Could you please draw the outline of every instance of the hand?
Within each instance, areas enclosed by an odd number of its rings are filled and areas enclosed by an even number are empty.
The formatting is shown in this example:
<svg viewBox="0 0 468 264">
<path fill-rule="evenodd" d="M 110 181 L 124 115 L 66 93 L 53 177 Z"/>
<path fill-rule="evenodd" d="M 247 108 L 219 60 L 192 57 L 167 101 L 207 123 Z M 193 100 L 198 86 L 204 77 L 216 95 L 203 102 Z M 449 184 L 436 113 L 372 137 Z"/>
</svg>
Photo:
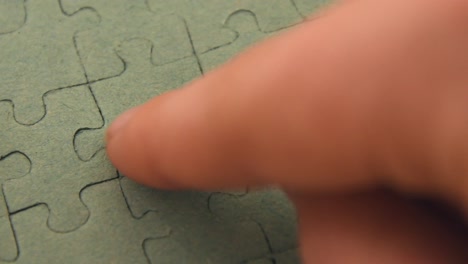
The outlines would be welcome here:
<svg viewBox="0 0 468 264">
<path fill-rule="evenodd" d="M 212 189 L 242 187 L 281 186 L 290 196 L 298 209 L 302 256 L 305 263 L 425 263 L 468 263 L 466 234 L 438 214 L 400 198 L 378 191 L 382 186 L 400 194 L 438 199 L 447 202 L 468 217 L 468 2 L 463 0 L 349 0 L 325 10 L 321 16 L 256 45 L 221 67 L 184 87 L 159 96 L 121 116 L 110 128 L 107 135 L 108 155 L 118 169 L 136 181 L 156 188 L 179 189 Z"/>
</svg>

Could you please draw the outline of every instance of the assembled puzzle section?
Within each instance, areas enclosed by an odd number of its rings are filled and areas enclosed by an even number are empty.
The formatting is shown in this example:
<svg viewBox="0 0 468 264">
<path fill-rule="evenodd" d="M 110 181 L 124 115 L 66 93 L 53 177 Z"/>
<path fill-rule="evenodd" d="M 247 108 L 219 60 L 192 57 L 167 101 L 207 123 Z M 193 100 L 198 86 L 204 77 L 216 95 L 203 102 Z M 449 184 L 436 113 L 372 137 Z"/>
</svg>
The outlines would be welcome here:
<svg viewBox="0 0 468 264">
<path fill-rule="evenodd" d="M 223 26 L 226 19 L 229 15 L 237 11 L 243 10 L 247 10 L 256 14 L 260 29 L 264 32 L 273 32 L 286 27 L 299 23 L 302 19 L 291 0 L 271 0 L 267 2 L 255 0 L 234 0 L 230 1 L 208 0 L 174 0 L 170 1 L 162 0 L 147 0 L 150 8 L 154 12 L 159 15 L 170 14 L 176 14 L 183 18 L 187 23 L 194 46 L 197 53 L 202 53 L 214 48 L 229 44 L 236 39 L 236 34 Z"/>
<path fill-rule="evenodd" d="M 253 220 L 259 223 L 265 232 L 270 246 L 273 253 L 281 252 L 287 250 L 297 247 L 297 227 L 295 215 L 295 209 L 284 193 L 278 189 L 266 189 L 262 190 L 250 191 L 244 194 L 219 193 L 211 195 L 209 203 L 210 210 L 227 221 L 236 222 Z"/>
<path fill-rule="evenodd" d="M 29 159 L 23 154 L 19 152 L 12 152 L 0 157 L 0 260 L 7 261 L 14 261 L 18 254 L 15 236 L 10 220 L 10 216 L 3 192 L 3 183 L 8 180 L 11 179 L 19 178 L 27 174 L 30 170 L 31 165 Z M 9 107 L 9 105 L 0 103 L 0 114 L 5 114 L 7 111 L 1 111 L 2 107 Z"/>
<path fill-rule="evenodd" d="M 170 14 L 163 16 L 158 16 L 148 10 L 145 0 L 112 0 L 112 3 L 106 0 L 61 0 L 67 13 L 73 13 L 83 8 L 90 8 L 96 11 L 100 16 L 100 25 L 91 29 L 79 32 L 75 36 L 75 38 L 80 56 L 82 60 L 89 81 L 94 81 L 119 75 L 124 71 L 124 64 L 115 53 L 114 49 L 118 43 L 127 40 L 137 38 L 145 38 L 151 41 L 154 48 L 150 54 L 153 61 L 157 64 L 162 65 L 187 57 L 192 56 L 193 50 L 186 32 L 186 26 L 180 18 Z"/>
<path fill-rule="evenodd" d="M 140 219 L 136 219 L 131 216 L 121 192 L 118 181 L 116 179 L 86 187 L 82 192 L 82 199 L 90 212 L 90 217 L 84 226 L 70 233 L 60 233 L 54 232 L 48 228 L 47 221 L 49 211 L 45 205 L 39 205 L 25 211 L 12 216 L 12 222 L 15 227 L 18 243 L 21 250 L 19 257 L 15 263 L 23 263 L 27 264 L 34 263 L 68 263 L 72 264 L 79 263 L 148 263 L 143 249 L 143 245 L 147 239 L 165 237 L 170 235 L 170 229 L 153 213 L 149 213 Z M 163 251 L 167 255 L 177 254 L 177 252 Z"/>
<path fill-rule="evenodd" d="M 228 45 L 206 51 L 199 55 L 200 61 L 203 68 L 204 72 L 210 71 L 227 62 L 241 52 L 258 42 L 283 31 L 282 29 L 276 32 L 266 33 L 260 30 L 257 20 L 256 15 L 250 11 L 241 10 L 230 15 L 226 20 L 224 27 L 229 29 L 236 34 L 236 39 Z"/>
<path fill-rule="evenodd" d="M 150 189 L 119 176 L 104 154 L 104 131 L 119 114 L 169 90 L 178 88 L 227 61 L 253 44 L 289 28 L 303 20 L 296 7 L 302 11 L 323 0 L 273 0 L 268 2 L 253 0 L 220 1 L 216 0 L 109 0 L 0 0 L 0 69 L 1 73 L 0 91 L 0 263 L 214 263 L 287 264 L 298 263 L 294 209 L 283 194 L 275 189 L 245 193 L 173 192 Z"/>
<path fill-rule="evenodd" d="M 71 18 L 62 13 L 58 0 L 29 0 L 24 3 L 27 18 L 26 23 L 15 31 L 0 35 L 0 71 L 2 75 L 0 85 L 0 101 L 11 101 L 14 106 L 14 117 L 21 124 L 32 124 L 38 122 L 45 114 L 45 108 L 43 102 L 43 95 L 52 90 L 63 87 L 68 87 L 87 82 L 74 45 L 72 36 L 76 30 L 88 28 L 96 24 L 98 19 L 97 15 L 89 10 L 80 11 Z"/>
<path fill-rule="evenodd" d="M 176 192 L 155 190 L 140 185 L 123 176 L 120 181 L 129 208 L 134 216 L 138 218 L 150 212 L 157 212 L 163 223 L 171 227 L 171 236 L 158 239 L 148 240 L 145 244 L 145 251 L 152 263 L 243 263 L 252 259 L 257 259 L 270 253 L 261 227 L 254 221 L 235 222 L 223 221 L 211 213 L 208 208 L 208 199 L 211 193 L 199 192 Z"/>
<path fill-rule="evenodd" d="M 79 198 L 79 193 L 82 188 L 89 184 L 116 177 L 115 170 L 108 161 L 103 151 L 85 163 L 77 157 L 73 145 L 73 137 L 78 130 L 85 127 L 102 127 L 102 119 L 91 94 L 87 86 L 59 89 L 49 93 L 45 96 L 46 110 L 47 114 L 40 122 L 32 126 L 26 126 L 16 123 L 12 116 L 12 108 L 1 108 L 0 118 L 0 144 L 2 151 L 7 153 L 18 151 L 27 156 L 31 162 L 31 168 L 27 175 L 20 178 L 9 180 L 3 183 L 4 194 L 11 214 L 39 203 L 45 203 L 50 209 L 48 224 L 51 229 L 60 232 L 72 231 L 83 224 L 90 214 Z"/>
<path fill-rule="evenodd" d="M 85 160 L 89 159 L 95 152 L 104 147 L 102 141 L 105 129 L 117 116 L 130 108 L 141 104 L 162 93 L 171 89 L 177 88 L 201 75 L 199 66 L 195 57 L 190 57 L 176 61 L 172 63 L 161 65 L 157 65 L 152 60 L 151 53 L 155 48 L 150 40 L 142 39 L 132 39 L 134 40 L 125 41 L 116 47 L 116 53 L 125 63 L 125 71 L 119 76 L 91 84 L 92 90 L 96 98 L 97 102 L 104 117 L 106 126 L 100 129 L 94 130 L 84 130 L 77 135 L 75 142 L 76 149 L 79 156 Z"/>
</svg>

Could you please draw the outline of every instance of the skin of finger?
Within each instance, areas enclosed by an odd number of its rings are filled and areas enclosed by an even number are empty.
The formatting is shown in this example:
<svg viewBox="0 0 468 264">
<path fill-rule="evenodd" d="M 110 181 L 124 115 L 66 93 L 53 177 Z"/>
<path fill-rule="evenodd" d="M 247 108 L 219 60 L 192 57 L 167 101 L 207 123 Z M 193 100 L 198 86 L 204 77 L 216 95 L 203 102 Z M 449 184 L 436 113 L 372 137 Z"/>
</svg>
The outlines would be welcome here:
<svg viewBox="0 0 468 264">
<path fill-rule="evenodd" d="M 396 263 L 407 264 L 427 264 L 468 263 L 468 251 L 466 251 L 467 235 L 465 227 L 455 217 L 446 217 L 437 210 L 428 209 L 416 203 L 391 194 L 379 193 L 370 193 L 328 197 L 303 197 L 295 199 L 298 208 L 300 225 L 300 248 L 304 264 L 329 264 L 336 263 L 359 264 L 392 264 Z"/>
<path fill-rule="evenodd" d="M 225 65 L 177 91 L 170 92 L 154 99 L 139 108 L 138 113 L 108 147 L 108 153 L 113 163 L 126 175 L 141 183 L 160 188 L 168 187 L 210 189 L 250 185 L 277 184 L 291 188 L 302 188 L 306 190 L 340 190 L 389 182 L 401 188 L 438 192 L 434 186 L 452 190 L 455 174 L 459 184 L 466 178 L 466 164 L 460 157 L 466 157 L 466 139 L 467 123 L 460 121 L 466 113 L 466 92 L 460 86 L 466 83 L 463 73 L 467 54 L 453 51 L 467 45 L 466 39 L 459 37 L 460 29 L 451 17 L 459 11 L 438 1 L 383 1 L 357 0 L 344 3 L 312 22 L 305 23 L 286 33 L 256 45 Z"/>
</svg>

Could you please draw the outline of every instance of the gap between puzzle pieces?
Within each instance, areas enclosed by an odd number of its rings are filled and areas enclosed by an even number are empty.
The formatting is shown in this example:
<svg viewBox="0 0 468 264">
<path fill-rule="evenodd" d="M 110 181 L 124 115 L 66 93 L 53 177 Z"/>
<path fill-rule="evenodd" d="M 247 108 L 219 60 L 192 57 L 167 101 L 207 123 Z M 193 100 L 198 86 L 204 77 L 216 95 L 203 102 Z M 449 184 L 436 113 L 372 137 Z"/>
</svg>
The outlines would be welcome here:
<svg viewBox="0 0 468 264">
<path fill-rule="evenodd" d="M 80 191 L 89 184 L 117 177 L 116 172 L 108 160 L 103 151 L 88 161 L 84 162 L 77 157 L 73 144 L 73 137 L 78 130 L 87 127 L 102 127 L 102 119 L 89 88 L 85 86 L 70 88 L 66 88 L 49 93 L 45 98 L 47 114 L 41 121 L 32 126 L 26 126 L 16 123 L 12 115 L 11 105 L 7 103 L 0 103 L 0 142 L 2 142 L 2 150 L 8 153 L 16 151 L 20 152 L 27 156 L 31 163 L 29 172 L 22 177 L 3 182 L 3 191 L 10 213 L 18 212 L 40 203 L 46 204 L 50 210 L 48 224 L 52 230 L 59 232 L 69 232 L 84 224 L 89 216 L 89 212 L 80 199 Z"/>
<path fill-rule="evenodd" d="M 98 21 L 98 17 L 92 10 L 83 10 L 71 17 L 63 13 L 58 0 L 31 0 L 27 1 L 15 1 L 17 5 L 24 5 L 25 23 L 18 27 L 13 31 L 0 35 L 0 72 L 2 72 L 2 80 L 0 84 L 0 101 L 9 101 L 13 106 L 15 120 L 22 124 L 32 125 L 40 121 L 45 115 L 44 95 L 50 91 L 66 87 L 71 87 L 87 83 L 81 63 L 74 45 L 73 36 L 78 29 L 84 29 L 94 26 Z M 1 8 L 6 8 L 3 0 Z M 12 13 L 19 8 L 12 8 Z M 9 2 L 8 7 L 13 4 Z"/>
</svg>

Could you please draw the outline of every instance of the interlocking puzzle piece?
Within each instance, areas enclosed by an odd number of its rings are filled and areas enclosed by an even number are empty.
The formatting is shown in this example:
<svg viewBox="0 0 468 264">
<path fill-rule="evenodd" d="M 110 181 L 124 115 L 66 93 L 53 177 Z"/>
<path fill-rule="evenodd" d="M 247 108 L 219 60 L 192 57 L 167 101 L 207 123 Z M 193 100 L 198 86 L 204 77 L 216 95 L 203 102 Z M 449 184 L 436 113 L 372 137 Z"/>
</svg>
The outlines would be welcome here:
<svg viewBox="0 0 468 264">
<path fill-rule="evenodd" d="M 139 219 L 132 218 L 123 197 L 117 180 L 112 180 L 85 188 L 82 193 L 82 199 L 91 212 L 89 220 L 79 229 L 69 233 L 57 233 L 52 231 L 47 227 L 46 220 L 49 213 L 46 206 L 42 205 L 37 206 L 12 216 L 12 222 L 15 227 L 18 242 L 21 252 L 16 263 L 148 263 L 143 250 L 144 241 L 148 239 L 169 236 L 170 230 L 154 213 L 150 213 Z M 165 254 L 173 253 L 164 251 Z"/>
<path fill-rule="evenodd" d="M 91 161 L 83 162 L 77 157 L 73 146 L 73 137 L 77 130 L 84 127 L 97 127 L 102 126 L 102 119 L 87 85 L 78 87 L 68 88 L 50 92 L 45 98 L 47 114 L 40 122 L 32 126 L 24 126 L 17 123 L 11 117 L 11 109 L 1 109 L 0 118 L 0 144 L 3 152 L 19 151 L 26 154 L 31 161 L 31 170 L 27 175 L 20 178 L 6 181 L 3 186 L 10 214 L 39 203 L 46 203 L 51 210 L 48 222 L 51 229 L 62 232 L 74 230 L 83 224 L 89 216 L 89 212 L 79 199 L 79 193 L 82 188 L 90 183 L 97 182 L 117 176 L 115 170 L 107 160 L 103 152 L 98 153 Z"/>
<path fill-rule="evenodd" d="M 209 193 L 199 192 L 181 192 L 161 191 L 144 187 L 124 177 L 120 180 L 124 195 L 131 211 L 135 217 L 140 217 L 148 212 L 155 211 L 161 216 L 163 222 L 171 227 L 171 236 L 166 238 L 148 240 L 145 244 L 145 251 L 152 263 L 240 263 L 247 260 L 256 259 L 269 253 L 269 249 L 260 226 L 254 222 L 224 222 L 214 216 L 208 209 L 208 201 Z"/>
<path fill-rule="evenodd" d="M 25 155 L 19 152 L 13 152 L 4 156 L 0 156 L 0 260 L 8 261 L 12 261 L 17 257 L 18 253 L 15 236 L 10 222 L 10 217 L 4 197 L 2 185 L 7 180 L 21 177 L 27 174 L 30 169 L 30 161 Z M 7 105 L 5 104 L 0 104 L 0 107 Z"/>
<path fill-rule="evenodd" d="M 209 50 L 199 55 L 200 61 L 204 71 L 205 72 L 209 71 L 219 66 L 250 46 L 273 35 L 281 32 L 282 30 L 276 32 L 266 33 L 261 31 L 258 24 L 255 14 L 249 11 L 240 11 L 232 14 L 228 17 L 224 26 L 236 33 L 237 37 L 231 44 L 214 49 Z"/>
<path fill-rule="evenodd" d="M 246 194 L 216 193 L 210 199 L 209 205 L 211 210 L 222 218 L 232 221 L 239 221 L 252 219 L 259 223 L 265 231 L 268 241 L 273 253 L 280 252 L 297 246 L 297 230 L 295 209 L 284 193 L 277 189 L 266 189 L 264 190 L 251 191 Z"/>
<path fill-rule="evenodd" d="M 257 260 L 247 262 L 247 264 L 300 264 L 301 260 L 297 249 L 293 249 L 295 250 L 289 250 L 271 255 Z"/>
<path fill-rule="evenodd" d="M 308 17 L 315 12 L 331 3 L 331 2 L 335 0 L 293 0 L 298 9 L 302 16 L 307 17 Z"/>
<path fill-rule="evenodd" d="M 193 79 L 201 75 L 200 69 L 195 57 L 190 57 L 171 63 L 163 65 L 156 65 L 151 59 L 151 52 L 154 48 L 151 41 L 143 39 L 136 39 L 124 42 L 117 48 L 117 54 L 122 58 L 126 65 L 125 72 L 118 77 L 108 79 L 97 82 L 91 85 L 94 94 L 104 117 L 106 126 L 120 114 L 131 107 L 141 104 L 154 97 L 172 88 L 176 88 Z M 103 148 L 103 144 L 102 140 L 105 127 L 92 131 L 84 131 L 77 136 L 75 143 L 78 155 L 85 160 L 89 159 L 96 151 Z"/>
<path fill-rule="evenodd" d="M 206 52 L 207 50 L 231 43 L 236 37 L 235 33 L 223 27 L 226 18 L 232 13 L 241 10 L 248 10 L 256 14 L 260 29 L 265 32 L 273 32 L 300 22 L 302 18 L 290 0 L 271 0 L 267 2 L 255 0 L 233 0 L 229 1 L 209 0 L 147 0 L 151 10 L 158 14 L 177 14 L 185 19 L 187 22 L 196 52 L 201 53 Z"/>
<path fill-rule="evenodd" d="M 66 11 L 71 13 L 84 7 L 90 7 L 98 11 L 101 17 L 101 22 L 98 27 L 78 33 L 75 37 L 79 52 L 89 80 L 93 81 L 118 75 L 124 71 L 124 65 L 114 52 L 115 45 L 124 40 L 136 38 L 145 38 L 152 41 L 154 48 L 151 54 L 154 60 L 159 64 L 164 64 L 193 55 L 193 50 L 187 35 L 185 25 L 181 19 L 171 15 L 158 17 L 153 13 L 148 10 L 145 0 L 112 0 L 112 8 L 109 8 L 110 3 L 106 0 L 61 0 Z"/>
<path fill-rule="evenodd" d="M 23 26 L 26 21 L 26 15 L 25 11 L 24 0 L 20 1 L 21 0 L 0 0 L 0 34 L 10 33 L 18 29 Z"/>
<path fill-rule="evenodd" d="M 67 87 L 87 82 L 74 45 L 72 36 L 76 30 L 86 28 L 97 23 L 97 16 L 92 12 L 88 10 L 81 11 L 72 17 L 68 17 L 62 13 L 58 0 L 30 0 L 25 3 L 26 7 L 27 21 L 25 25 L 12 33 L 0 35 L 0 71 L 2 75 L 2 80 L 0 84 L 0 101 L 13 101 L 15 118 L 21 124 L 32 124 L 38 122 L 45 114 L 45 108 L 42 95 L 51 90 L 63 87 Z"/>
</svg>

